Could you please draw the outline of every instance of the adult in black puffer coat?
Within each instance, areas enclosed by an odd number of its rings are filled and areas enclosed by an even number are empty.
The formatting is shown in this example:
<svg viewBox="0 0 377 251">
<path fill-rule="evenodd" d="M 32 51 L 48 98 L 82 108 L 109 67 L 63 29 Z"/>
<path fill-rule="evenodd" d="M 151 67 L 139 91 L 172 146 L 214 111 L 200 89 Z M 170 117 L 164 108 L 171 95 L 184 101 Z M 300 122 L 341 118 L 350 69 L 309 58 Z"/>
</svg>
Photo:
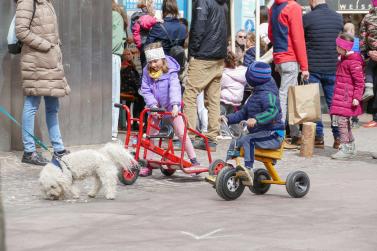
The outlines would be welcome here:
<svg viewBox="0 0 377 251">
<path fill-rule="evenodd" d="M 337 66 L 338 56 L 335 41 L 338 35 L 343 29 L 343 21 L 341 15 L 330 9 L 324 0 L 314 0 L 311 4 L 312 11 L 303 16 L 303 21 L 308 59 L 310 76 L 309 79 L 309 83 L 317 83 L 322 85 L 327 105 L 330 107 L 332 100 L 335 82 L 336 64 Z M 324 134 L 322 120 L 317 123 L 316 131 L 315 146 L 319 148 L 324 148 Z M 334 148 L 338 148 L 340 135 L 339 132 L 338 127 L 332 127 L 332 130 L 334 138 Z"/>
</svg>

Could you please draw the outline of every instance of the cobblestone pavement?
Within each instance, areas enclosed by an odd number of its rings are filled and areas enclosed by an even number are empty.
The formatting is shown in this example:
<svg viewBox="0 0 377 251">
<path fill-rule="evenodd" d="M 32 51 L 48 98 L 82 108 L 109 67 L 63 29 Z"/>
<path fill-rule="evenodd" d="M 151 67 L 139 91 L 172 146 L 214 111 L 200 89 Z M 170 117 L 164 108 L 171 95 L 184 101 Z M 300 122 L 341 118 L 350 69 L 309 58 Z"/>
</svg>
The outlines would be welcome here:
<svg viewBox="0 0 377 251">
<path fill-rule="evenodd" d="M 204 181 L 205 174 L 195 177 L 178 173 L 172 177 L 163 177 L 158 169 L 154 171 L 153 177 L 141 178 L 132 186 L 118 185 L 118 198 L 114 201 L 106 201 L 102 192 L 97 199 L 88 199 L 85 194 L 91 184 L 89 180 L 82 183 L 82 197 L 78 200 L 54 201 L 44 201 L 39 194 L 37 180 L 40 168 L 20 163 L 21 152 L 0 153 L 2 195 L 6 218 L 7 240 L 8 250 L 158 250 L 351 250 L 376 250 L 377 242 L 377 197 L 376 193 L 377 161 L 371 158 L 370 153 L 377 150 L 377 129 L 360 129 L 354 130 L 359 152 L 357 158 L 350 161 L 335 161 L 330 159 L 332 140 L 327 129 L 326 150 L 316 150 L 314 158 L 308 159 L 299 158 L 297 151 L 285 151 L 283 160 L 279 161 L 277 167 L 279 173 L 284 179 L 290 171 L 300 169 L 308 173 L 311 180 L 311 190 L 306 197 L 299 199 L 291 199 L 283 186 L 273 186 L 266 195 L 259 196 L 251 194 L 247 188 L 239 200 L 228 202 L 221 200 L 209 184 Z M 224 140 L 220 142 L 214 158 L 223 158 L 229 141 Z M 200 162 L 205 163 L 205 152 L 198 151 Z M 100 146 L 83 146 L 69 148 L 73 151 L 80 149 Z"/>
</svg>

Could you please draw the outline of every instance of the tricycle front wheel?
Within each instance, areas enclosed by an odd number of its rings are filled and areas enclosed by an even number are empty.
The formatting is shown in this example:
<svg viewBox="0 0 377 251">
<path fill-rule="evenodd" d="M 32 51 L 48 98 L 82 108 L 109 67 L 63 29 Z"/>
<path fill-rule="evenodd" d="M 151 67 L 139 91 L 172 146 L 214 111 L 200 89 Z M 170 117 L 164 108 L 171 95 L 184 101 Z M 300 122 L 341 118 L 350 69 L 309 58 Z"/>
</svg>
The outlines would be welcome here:
<svg viewBox="0 0 377 251">
<path fill-rule="evenodd" d="M 237 170 L 239 169 L 229 166 L 222 168 L 221 170 L 218 174 L 216 180 L 216 191 L 220 197 L 224 199 L 225 200 L 234 200 L 241 196 L 243 192 L 245 187 L 240 179 L 241 178 L 236 177 L 236 172 L 240 170 Z"/>
</svg>

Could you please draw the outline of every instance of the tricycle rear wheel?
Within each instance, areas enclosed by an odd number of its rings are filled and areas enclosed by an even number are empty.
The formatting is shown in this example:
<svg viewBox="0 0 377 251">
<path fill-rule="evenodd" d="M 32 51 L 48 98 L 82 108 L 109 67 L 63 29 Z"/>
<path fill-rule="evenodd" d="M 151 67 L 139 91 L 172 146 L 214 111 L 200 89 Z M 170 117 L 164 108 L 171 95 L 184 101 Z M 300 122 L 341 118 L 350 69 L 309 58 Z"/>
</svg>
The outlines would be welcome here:
<svg viewBox="0 0 377 251">
<path fill-rule="evenodd" d="M 218 173 L 228 164 L 221 159 L 216 159 L 216 160 L 212 162 L 209 166 L 208 171 L 209 175 L 218 175 Z"/>
<path fill-rule="evenodd" d="M 271 180 L 271 178 L 267 170 L 262 168 L 261 168 L 254 170 L 254 179 L 253 186 L 250 186 L 249 188 L 252 193 L 259 195 L 265 194 L 270 188 L 271 184 L 262 183 L 261 181 L 266 180 Z"/>
</svg>

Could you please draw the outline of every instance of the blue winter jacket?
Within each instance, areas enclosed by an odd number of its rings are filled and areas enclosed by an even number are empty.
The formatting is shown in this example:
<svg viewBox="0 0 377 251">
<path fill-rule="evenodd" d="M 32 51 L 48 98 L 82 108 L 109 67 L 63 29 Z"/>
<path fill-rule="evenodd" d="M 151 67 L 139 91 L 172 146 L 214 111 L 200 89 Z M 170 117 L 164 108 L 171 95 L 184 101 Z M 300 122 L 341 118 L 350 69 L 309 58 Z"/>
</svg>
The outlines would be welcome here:
<svg viewBox="0 0 377 251">
<path fill-rule="evenodd" d="M 257 121 L 256 125 L 252 128 L 248 128 L 250 133 L 255 133 L 259 131 L 276 131 L 285 130 L 284 125 L 282 122 L 282 116 L 278 92 L 278 89 L 274 80 L 273 81 L 272 77 L 270 81 L 263 84 L 255 85 L 251 84 L 254 88 L 254 92 L 243 107 L 238 112 L 230 114 L 226 116 L 229 124 L 235 124 L 247 119 L 251 118 L 255 118 Z"/>
<path fill-rule="evenodd" d="M 169 55 L 170 50 L 173 46 L 178 45 L 183 46 L 187 36 L 186 31 L 186 27 L 182 24 L 181 24 L 177 18 L 169 17 L 164 17 L 164 23 L 159 23 L 155 24 L 149 33 L 146 41 L 146 45 L 152 43 L 157 42 L 161 42 L 166 55 Z M 166 33 L 162 27 L 163 25 L 167 32 Z M 170 42 L 169 37 L 173 43 Z M 168 37 L 167 33 L 170 35 Z"/>
</svg>

